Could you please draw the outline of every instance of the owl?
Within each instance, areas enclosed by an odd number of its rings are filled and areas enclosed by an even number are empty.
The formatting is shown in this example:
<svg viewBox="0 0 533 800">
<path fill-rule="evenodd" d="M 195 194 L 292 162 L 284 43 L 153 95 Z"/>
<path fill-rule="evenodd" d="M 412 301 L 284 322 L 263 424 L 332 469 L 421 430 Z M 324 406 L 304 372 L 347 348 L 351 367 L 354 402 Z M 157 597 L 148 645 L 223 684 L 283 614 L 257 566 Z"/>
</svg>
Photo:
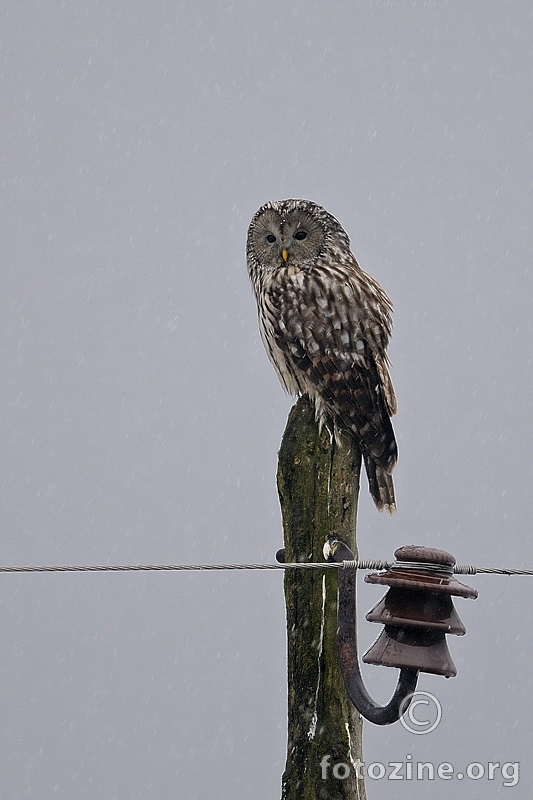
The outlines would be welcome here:
<svg viewBox="0 0 533 800">
<path fill-rule="evenodd" d="M 349 238 L 337 219 L 320 206 L 308 200 L 288 199 L 264 204 L 252 218 L 247 235 L 247 265 L 257 303 L 260 332 L 266 351 L 285 390 L 292 395 L 306 395 L 314 403 L 318 425 L 332 424 L 337 438 L 339 430 L 348 431 L 360 447 L 367 472 L 370 493 L 378 509 L 395 512 L 396 506 L 391 473 L 397 459 L 397 446 L 390 418 L 396 411 L 396 400 L 389 372 L 389 363 L 386 351 L 392 330 L 392 304 L 380 285 L 360 268 L 350 248 Z"/>
</svg>

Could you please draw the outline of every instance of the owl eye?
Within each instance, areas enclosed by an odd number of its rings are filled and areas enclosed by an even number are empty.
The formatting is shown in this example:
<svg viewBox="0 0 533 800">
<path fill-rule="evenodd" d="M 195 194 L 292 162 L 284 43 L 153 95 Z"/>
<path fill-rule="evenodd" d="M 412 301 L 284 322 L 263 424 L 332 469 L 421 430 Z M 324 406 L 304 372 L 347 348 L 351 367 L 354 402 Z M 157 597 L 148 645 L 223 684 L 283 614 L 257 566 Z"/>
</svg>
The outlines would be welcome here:
<svg viewBox="0 0 533 800">
<path fill-rule="evenodd" d="M 304 240 L 307 236 L 307 232 L 303 230 L 298 230 L 294 235 L 295 239 L 300 241 Z"/>
<path fill-rule="evenodd" d="M 276 241 L 276 237 L 272 234 L 268 234 L 266 237 L 267 242 L 272 244 L 273 243 Z"/>
</svg>

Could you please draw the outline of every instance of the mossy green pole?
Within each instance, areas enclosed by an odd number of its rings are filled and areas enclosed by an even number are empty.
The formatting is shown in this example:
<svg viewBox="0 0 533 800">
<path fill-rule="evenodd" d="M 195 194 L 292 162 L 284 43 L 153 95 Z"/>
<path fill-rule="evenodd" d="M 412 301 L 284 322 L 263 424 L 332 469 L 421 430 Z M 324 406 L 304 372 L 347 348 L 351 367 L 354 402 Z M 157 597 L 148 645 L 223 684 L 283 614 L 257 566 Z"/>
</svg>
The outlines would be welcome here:
<svg viewBox="0 0 533 800">
<path fill-rule="evenodd" d="M 362 719 L 349 700 L 339 667 L 337 649 L 337 577 L 333 570 L 286 570 L 284 587 L 286 604 L 288 646 L 288 740 L 287 761 L 282 783 L 282 800 L 366 800 L 364 780 L 357 775 L 358 761 L 362 762 Z M 323 544 L 333 533 L 346 541 L 357 559 L 355 526 L 361 459 L 360 452 L 351 440 L 345 439 L 342 447 L 337 446 L 326 428 L 319 433 L 312 406 L 306 398 L 301 398 L 291 410 L 279 453 L 278 488 L 283 518 L 286 561 L 323 561 Z"/>
</svg>

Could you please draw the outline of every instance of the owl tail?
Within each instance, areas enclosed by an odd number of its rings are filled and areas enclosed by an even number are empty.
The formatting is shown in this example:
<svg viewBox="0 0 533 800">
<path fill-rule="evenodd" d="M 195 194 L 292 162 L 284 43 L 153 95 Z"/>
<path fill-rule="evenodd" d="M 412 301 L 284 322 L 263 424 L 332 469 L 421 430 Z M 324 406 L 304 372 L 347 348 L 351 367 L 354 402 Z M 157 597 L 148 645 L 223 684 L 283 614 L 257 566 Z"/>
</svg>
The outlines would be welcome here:
<svg viewBox="0 0 533 800">
<path fill-rule="evenodd" d="M 378 510 L 382 511 L 385 509 L 391 514 L 396 511 L 396 506 L 392 476 L 376 463 L 367 453 L 363 453 L 368 480 L 370 493 Z"/>
</svg>

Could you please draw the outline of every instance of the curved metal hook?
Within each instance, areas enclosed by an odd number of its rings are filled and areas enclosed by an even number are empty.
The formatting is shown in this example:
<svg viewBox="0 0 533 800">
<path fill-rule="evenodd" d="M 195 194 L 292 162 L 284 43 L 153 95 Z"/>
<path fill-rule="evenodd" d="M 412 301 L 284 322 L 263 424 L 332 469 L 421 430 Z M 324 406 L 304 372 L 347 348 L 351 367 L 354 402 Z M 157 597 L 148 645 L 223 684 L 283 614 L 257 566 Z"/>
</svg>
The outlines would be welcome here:
<svg viewBox="0 0 533 800">
<path fill-rule="evenodd" d="M 387 705 L 383 706 L 376 704 L 366 690 L 360 670 L 358 656 L 356 636 L 356 570 L 342 570 L 338 569 L 338 627 L 337 634 L 340 666 L 346 689 L 351 701 L 364 718 L 377 725 L 387 725 L 396 722 L 408 707 L 418 679 L 418 670 L 407 668 L 401 669 L 395 692 Z M 324 550 L 327 560 L 339 563 L 346 560 L 353 560 L 354 556 L 349 547 L 341 540 L 331 537 L 327 542 Z"/>
</svg>

